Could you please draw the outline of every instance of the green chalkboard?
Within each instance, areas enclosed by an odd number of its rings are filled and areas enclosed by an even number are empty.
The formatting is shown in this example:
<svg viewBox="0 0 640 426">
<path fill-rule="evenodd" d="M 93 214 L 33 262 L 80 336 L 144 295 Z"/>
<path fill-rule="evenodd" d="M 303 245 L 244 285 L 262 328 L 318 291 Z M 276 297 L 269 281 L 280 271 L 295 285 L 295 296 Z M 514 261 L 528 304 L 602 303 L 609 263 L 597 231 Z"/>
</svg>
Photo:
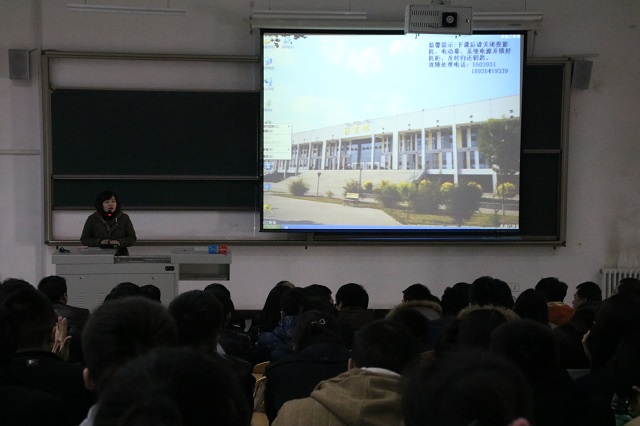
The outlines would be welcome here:
<svg viewBox="0 0 640 426">
<path fill-rule="evenodd" d="M 254 209 L 259 181 L 258 148 L 259 92 L 209 92 L 58 89 L 51 94 L 52 158 L 53 208 L 92 207 L 87 201 L 102 189 L 109 188 L 127 198 L 127 206 L 139 208 L 185 208 Z"/>
</svg>

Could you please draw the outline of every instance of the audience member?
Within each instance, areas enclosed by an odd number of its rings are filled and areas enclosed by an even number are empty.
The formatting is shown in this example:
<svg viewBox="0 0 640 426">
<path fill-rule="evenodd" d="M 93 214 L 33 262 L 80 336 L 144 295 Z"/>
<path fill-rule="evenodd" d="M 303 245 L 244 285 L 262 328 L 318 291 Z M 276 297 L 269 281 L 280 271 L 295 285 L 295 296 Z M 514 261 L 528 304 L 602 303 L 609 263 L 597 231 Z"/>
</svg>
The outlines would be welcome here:
<svg viewBox="0 0 640 426">
<path fill-rule="evenodd" d="M 119 299 L 134 296 L 141 296 L 140 292 L 140 288 L 137 284 L 130 282 L 122 282 L 115 286 L 105 298 L 104 300 L 105 302 Z"/>
<path fill-rule="evenodd" d="M 339 312 L 338 318 L 346 322 L 354 332 L 362 328 L 362 327 L 375 319 L 373 312 L 368 310 L 369 298 L 368 294 L 362 285 L 355 283 L 348 283 L 340 287 L 336 293 L 336 306 Z"/>
<path fill-rule="evenodd" d="M 386 320 L 397 322 L 406 326 L 417 339 L 420 342 L 421 352 L 427 351 L 425 344 L 425 336 L 427 336 L 430 325 L 429 320 L 417 310 L 409 306 L 405 303 L 398 305 L 388 312 L 385 318 Z"/>
<path fill-rule="evenodd" d="M 28 282 L 22 279 L 16 278 L 8 278 L 0 283 L 0 305 L 6 297 L 13 292 L 21 289 L 30 288 L 34 287 Z"/>
<path fill-rule="evenodd" d="M 14 318 L 19 337 L 17 351 L 11 364 L 10 371 L 24 386 L 30 389 L 48 392 L 60 397 L 65 402 L 61 408 L 73 424 L 78 424 L 85 418 L 89 409 L 95 401 L 95 394 L 84 387 L 83 380 L 83 369 L 81 365 L 69 363 L 52 352 L 58 325 L 56 314 L 49 299 L 42 293 L 31 287 L 12 292 L 5 300 L 2 308 L 6 314 Z"/>
<path fill-rule="evenodd" d="M 505 281 L 488 276 L 482 276 L 473 281 L 469 288 L 469 303 L 472 305 L 476 305 L 483 306 L 488 305 L 501 306 L 508 309 L 513 309 L 514 302 L 510 287 Z"/>
<path fill-rule="evenodd" d="M 211 293 L 200 290 L 191 290 L 177 296 L 170 304 L 168 308 L 176 323 L 179 339 L 179 344 L 203 352 L 224 365 L 236 378 L 241 385 L 248 404 L 253 401 L 253 390 L 256 380 L 252 374 L 252 365 L 245 361 L 230 355 L 222 354 L 218 351 L 218 338 L 223 326 L 223 307 L 216 297 Z"/>
<path fill-rule="evenodd" d="M 550 325 L 555 326 L 563 324 L 569 321 L 574 312 L 573 308 L 563 302 L 567 292 L 568 287 L 567 284 L 554 277 L 548 277 L 540 280 L 535 286 L 535 290 L 542 292 L 547 299 L 548 309 L 548 316 Z"/>
<path fill-rule="evenodd" d="M 428 331 L 423 340 L 425 350 L 432 350 L 443 332 L 447 322 L 442 317 L 442 310 L 439 299 L 431 294 L 430 290 L 425 286 L 421 284 L 413 284 L 403 291 L 403 302 L 401 306 L 406 306 L 414 309 L 424 316 L 428 320 L 429 324 Z"/>
<path fill-rule="evenodd" d="M 273 331 L 282 318 L 281 311 L 280 301 L 283 293 L 290 289 L 295 287 L 290 281 L 280 281 L 271 289 L 266 299 L 263 307 L 258 318 L 257 323 L 253 323 L 250 332 L 250 336 L 253 342 L 256 342 L 260 333 L 269 332 Z"/>
<path fill-rule="evenodd" d="M 457 347 L 462 350 L 479 349 L 489 350 L 491 336 L 494 330 L 500 326 L 509 322 L 508 315 L 504 313 L 507 309 L 502 309 L 495 307 L 483 306 L 471 309 L 461 312 L 460 318 L 461 320 L 458 326 Z"/>
<path fill-rule="evenodd" d="M 460 311 L 469 305 L 469 290 L 470 284 L 463 282 L 457 282 L 454 286 L 446 288 L 441 299 L 442 314 L 444 319 L 445 318 L 450 321 L 458 315 Z"/>
<path fill-rule="evenodd" d="M 348 371 L 333 378 L 320 383 L 308 398 L 294 400 L 284 403 L 272 425 L 352 425 L 389 426 L 402 424 L 402 414 L 401 399 L 403 384 L 402 374 L 408 373 L 417 362 L 419 354 L 418 342 L 404 326 L 384 320 L 377 320 L 366 325 L 356 333 Z"/>
<path fill-rule="evenodd" d="M 628 277 L 620 280 L 618 284 L 614 290 L 614 294 L 617 293 L 633 293 L 640 297 L 640 279 L 636 278 Z"/>
<path fill-rule="evenodd" d="M 616 425 L 636 426 L 640 425 L 640 334 L 636 333 L 624 338 L 619 344 L 612 358 L 610 368 L 612 375 L 615 393 L 612 402 L 612 406 L 616 420 Z"/>
<path fill-rule="evenodd" d="M 166 308 L 160 304 L 139 296 L 131 296 L 105 303 L 94 310 L 83 331 L 83 339 L 82 343 L 86 367 L 83 373 L 85 385 L 88 389 L 96 389 L 99 399 L 104 388 L 116 371 L 127 362 L 144 354 L 153 348 L 175 346 L 178 340 L 176 325 Z M 94 405 L 90 410 L 87 417 L 81 426 L 88 426 L 92 425 L 98 405 Z"/>
<path fill-rule="evenodd" d="M 526 380 L 518 368 L 494 354 L 484 351 L 462 351 L 449 354 L 445 357 L 438 358 L 436 362 L 412 377 L 404 394 L 403 410 L 405 426 L 439 425 L 454 426 L 489 426 L 528 426 L 533 413 L 533 404 L 531 390 Z"/>
<path fill-rule="evenodd" d="M 61 409 L 64 405 L 63 400 L 59 397 L 47 392 L 28 389 L 15 379 L 8 371 L 9 366 L 19 344 L 19 329 L 18 320 L 7 313 L 0 302 L 0 352 L 0 400 L 2 404 L 0 411 L 0 419 L 3 425 L 20 426 L 45 425 L 58 426 L 68 426 L 72 424 L 65 414 Z M 26 284 L 32 288 L 30 284 Z"/>
<path fill-rule="evenodd" d="M 633 294 L 625 294 L 619 293 L 606 299 L 598 311 L 594 325 L 590 332 L 586 334 L 583 340 L 586 352 L 591 362 L 591 372 L 576 380 L 579 389 L 587 395 L 595 397 L 603 404 L 610 406 L 615 390 L 610 368 L 611 359 L 619 343 L 626 337 L 640 331 L 640 298 Z"/>
<path fill-rule="evenodd" d="M 324 299 L 328 301 L 333 304 L 334 302 L 331 289 L 323 285 L 317 284 L 311 284 L 305 288 L 309 297 L 316 297 Z"/>
<path fill-rule="evenodd" d="M 157 286 L 150 284 L 139 287 L 139 294 L 143 297 L 145 297 L 156 302 L 161 303 L 161 290 Z"/>
<path fill-rule="evenodd" d="M 215 295 L 225 294 L 229 301 L 230 305 L 230 311 L 229 309 L 230 316 L 228 321 L 225 327 L 240 333 L 245 333 L 246 325 L 244 320 L 236 311 L 235 306 L 232 300 L 230 291 L 223 284 L 217 283 L 213 283 L 208 285 L 203 289 L 206 291 L 213 291 Z"/>
<path fill-rule="evenodd" d="M 69 349 L 69 360 L 72 362 L 83 363 L 81 343 L 81 334 L 84 326 L 90 315 L 89 309 L 68 305 L 68 291 L 65 277 L 54 275 L 42 278 L 38 285 L 38 289 L 53 303 L 53 307 L 57 316 L 61 316 L 65 318 L 67 322 L 68 334 L 71 338 Z"/>
<path fill-rule="evenodd" d="M 202 353 L 182 349 L 166 348 L 154 350 L 120 368 L 103 391 L 100 404 L 94 422 L 95 426 L 125 425 L 182 426 L 203 426 L 207 425 L 232 426 L 249 426 L 251 422 L 251 411 L 243 397 L 235 378 L 229 373 L 225 365 L 216 361 Z"/>
<path fill-rule="evenodd" d="M 602 302 L 602 292 L 600 286 L 594 282 L 588 281 L 580 284 L 576 287 L 576 291 L 573 298 L 572 305 L 574 310 L 588 302 Z"/>
<path fill-rule="evenodd" d="M 292 343 L 292 336 L 302 303 L 307 294 L 304 288 L 292 288 L 282 294 L 281 301 L 281 319 L 277 326 L 270 332 L 261 333 L 256 344 L 256 362 L 273 361 L 278 361 L 293 352 Z"/>
<path fill-rule="evenodd" d="M 582 325 L 575 322 L 571 321 L 556 327 L 552 330 L 558 346 L 559 354 L 559 365 L 563 368 L 567 370 L 569 374 L 574 380 L 588 373 L 590 368 L 590 363 L 583 346 L 582 341 L 583 336 L 587 333 L 588 329 Z"/>
<path fill-rule="evenodd" d="M 217 298 L 221 305 L 223 310 L 223 323 L 218 340 L 218 344 L 222 349 L 224 354 L 230 355 L 241 359 L 247 362 L 251 365 L 255 365 L 255 348 L 251 341 L 247 335 L 238 331 L 236 327 L 230 324 L 233 313 L 235 311 L 233 303 L 226 292 L 219 287 L 206 286 L 204 291 L 211 294 Z"/>
<path fill-rule="evenodd" d="M 613 419 L 608 411 L 608 405 L 599 404 L 580 394 L 574 382 L 565 369 L 560 366 L 557 343 L 549 326 L 534 321 L 525 319 L 511 322 L 496 328 L 491 337 L 491 350 L 515 363 L 524 374 L 532 388 L 534 399 L 534 409 L 533 424 L 551 426 L 555 425 L 562 426 L 571 424 L 601 426 L 609 425 Z"/>
<path fill-rule="evenodd" d="M 514 311 L 521 319 L 528 319 L 547 325 L 549 324 L 548 309 L 547 301 L 543 293 L 534 289 L 527 289 L 521 293 L 516 300 L 514 306 Z"/>
<path fill-rule="evenodd" d="M 282 405 L 290 400 L 309 397 L 314 388 L 323 380 L 329 379 L 347 371 L 350 354 L 339 335 L 339 325 L 336 318 L 329 311 L 306 311 L 301 315 L 296 325 L 293 337 L 293 343 L 294 353 L 276 362 L 270 363 L 266 371 L 265 410 L 269 420 L 273 421 Z"/>
</svg>

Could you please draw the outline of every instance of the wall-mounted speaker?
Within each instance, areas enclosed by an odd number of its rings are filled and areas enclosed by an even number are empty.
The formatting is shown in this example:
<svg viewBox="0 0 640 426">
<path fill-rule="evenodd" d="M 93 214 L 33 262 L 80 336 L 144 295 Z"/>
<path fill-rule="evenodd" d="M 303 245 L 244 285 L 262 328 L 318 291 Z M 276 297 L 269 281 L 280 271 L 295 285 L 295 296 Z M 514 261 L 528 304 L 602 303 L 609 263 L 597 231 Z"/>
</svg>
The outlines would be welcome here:
<svg viewBox="0 0 640 426">
<path fill-rule="evenodd" d="M 21 80 L 30 80 L 30 54 L 29 50 L 9 49 L 9 75 L 10 79 Z"/>
<path fill-rule="evenodd" d="M 592 67 L 594 62 L 587 60 L 574 60 L 573 65 L 571 87 L 579 89 L 589 89 Z"/>
</svg>

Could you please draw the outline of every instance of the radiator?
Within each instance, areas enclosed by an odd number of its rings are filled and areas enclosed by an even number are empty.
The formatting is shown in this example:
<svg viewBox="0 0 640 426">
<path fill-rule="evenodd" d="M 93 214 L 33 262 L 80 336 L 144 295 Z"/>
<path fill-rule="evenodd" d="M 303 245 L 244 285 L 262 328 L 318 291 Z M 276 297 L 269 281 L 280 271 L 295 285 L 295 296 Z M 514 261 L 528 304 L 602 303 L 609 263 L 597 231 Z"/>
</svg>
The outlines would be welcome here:
<svg viewBox="0 0 640 426">
<path fill-rule="evenodd" d="M 610 296 L 617 285 L 621 279 L 630 277 L 631 278 L 640 278 L 640 268 L 603 268 L 601 270 L 602 278 L 602 282 L 601 282 L 604 294 L 603 295 L 605 298 Z"/>
</svg>

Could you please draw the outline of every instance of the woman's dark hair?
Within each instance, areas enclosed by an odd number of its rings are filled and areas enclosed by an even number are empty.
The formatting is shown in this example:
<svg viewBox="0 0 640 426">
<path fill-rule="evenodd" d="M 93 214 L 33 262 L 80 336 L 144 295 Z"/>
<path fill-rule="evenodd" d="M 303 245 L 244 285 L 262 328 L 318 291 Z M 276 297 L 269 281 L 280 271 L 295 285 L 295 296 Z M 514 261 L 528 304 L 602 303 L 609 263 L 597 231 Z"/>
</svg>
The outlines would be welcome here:
<svg viewBox="0 0 640 426">
<path fill-rule="evenodd" d="M 528 289 L 523 292 L 520 295 L 516 300 L 514 306 L 514 310 L 522 319 L 529 319 L 543 324 L 548 325 L 548 307 L 546 298 L 542 292 L 534 289 Z"/>
<path fill-rule="evenodd" d="M 462 309 L 469 305 L 469 290 L 470 284 L 465 282 L 460 282 L 451 287 L 447 287 L 444 292 L 441 301 L 442 312 L 443 316 L 457 316 Z"/>
<path fill-rule="evenodd" d="M 223 426 L 249 426 L 251 418 L 251 411 L 236 379 L 229 371 L 227 367 L 203 353 L 182 349 L 162 349 L 152 351 L 122 367 L 114 376 L 101 395 L 100 401 L 94 422 L 95 426 L 118 425 L 202 426 L 213 424 Z"/>
<path fill-rule="evenodd" d="M 533 399 L 531 389 L 526 379 L 517 367 L 497 355 L 484 351 L 459 351 L 436 358 L 435 362 L 412 377 L 405 391 L 403 403 L 404 421 L 406 426 L 440 425 L 455 426 L 464 426 L 471 425 L 480 426 L 507 425 L 519 418 L 533 418 Z"/>
<path fill-rule="evenodd" d="M 501 325 L 508 323 L 508 318 L 502 312 L 497 309 L 489 308 L 479 308 L 468 313 L 465 317 L 461 319 L 458 330 L 458 344 L 461 349 L 489 349 L 492 332 Z"/>
<path fill-rule="evenodd" d="M 341 344 L 342 340 L 339 334 L 339 325 L 337 319 L 326 312 L 312 310 L 302 313 L 298 318 L 292 339 L 293 343 L 294 351 L 298 352 L 313 344 L 320 343 L 336 343 Z"/>
<path fill-rule="evenodd" d="M 281 309 L 280 300 L 285 291 L 290 289 L 292 284 L 288 281 L 280 281 L 272 288 L 267 297 L 259 318 L 260 332 L 268 332 L 273 330 L 279 322 L 281 318 Z"/>
<path fill-rule="evenodd" d="M 121 206 L 120 202 L 118 198 L 114 192 L 109 190 L 104 190 L 97 195 L 94 204 L 96 211 L 101 212 L 103 208 L 103 202 L 112 198 L 113 196 L 115 199 L 117 204 L 116 207 L 116 213 L 121 211 Z"/>
</svg>

